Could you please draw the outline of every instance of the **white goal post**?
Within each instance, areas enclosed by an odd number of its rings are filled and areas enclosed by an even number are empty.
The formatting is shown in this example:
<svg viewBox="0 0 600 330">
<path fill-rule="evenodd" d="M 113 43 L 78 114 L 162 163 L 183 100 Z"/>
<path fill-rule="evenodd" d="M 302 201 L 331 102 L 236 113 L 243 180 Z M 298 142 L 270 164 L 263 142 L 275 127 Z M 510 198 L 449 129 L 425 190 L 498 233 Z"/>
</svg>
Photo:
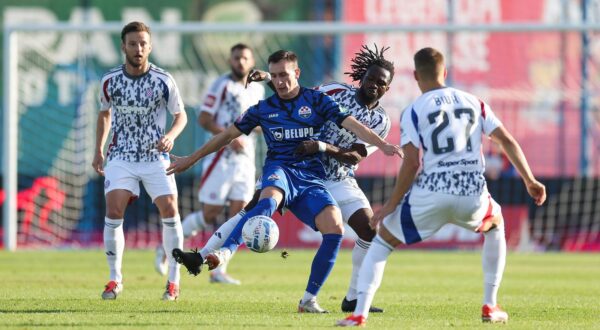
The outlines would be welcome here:
<svg viewBox="0 0 600 330">
<path fill-rule="evenodd" d="M 188 34 L 204 34 L 228 32 L 234 33 L 242 31 L 247 32 L 307 35 L 341 35 L 365 33 L 373 34 L 382 33 L 419 33 L 423 32 L 460 33 L 492 32 L 497 33 L 542 32 L 600 32 L 600 23 L 571 23 L 549 24 L 523 23 L 495 24 L 469 24 L 419 25 L 365 24 L 311 22 L 243 24 L 227 23 L 201 23 L 187 22 L 175 25 L 152 23 L 151 28 L 154 33 L 173 32 Z M 4 249 L 14 251 L 17 247 L 17 195 L 17 191 L 19 119 L 19 99 L 18 84 L 19 78 L 18 67 L 20 58 L 18 49 L 20 33 L 25 32 L 106 32 L 119 33 L 123 26 L 123 22 L 111 22 L 99 25 L 75 25 L 64 23 L 37 25 L 33 24 L 4 25 L 4 48 L 3 71 L 4 93 L 3 112 L 3 185 L 5 196 L 3 213 Z M 35 150 L 28 150 L 25 152 L 35 152 Z M 583 87 L 585 91 L 585 81 Z"/>
</svg>

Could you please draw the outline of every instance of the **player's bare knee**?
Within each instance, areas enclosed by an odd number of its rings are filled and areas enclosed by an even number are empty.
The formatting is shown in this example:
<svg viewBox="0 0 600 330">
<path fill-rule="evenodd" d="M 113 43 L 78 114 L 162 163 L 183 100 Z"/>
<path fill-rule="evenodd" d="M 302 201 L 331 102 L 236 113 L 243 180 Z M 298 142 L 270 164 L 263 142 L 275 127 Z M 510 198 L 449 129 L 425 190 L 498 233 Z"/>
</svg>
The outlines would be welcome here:
<svg viewBox="0 0 600 330">
<path fill-rule="evenodd" d="M 360 209 L 353 214 L 348 220 L 348 224 L 355 232 L 360 239 L 370 243 L 376 235 L 376 231 L 369 226 L 369 221 L 373 214 L 371 210 L 364 209 Z"/>
<path fill-rule="evenodd" d="M 360 239 L 366 242 L 372 242 L 372 241 L 375 236 L 377 232 L 374 229 L 370 228 L 367 224 L 366 228 L 362 227 L 357 230 L 355 230 L 355 232 Z"/>
<path fill-rule="evenodd" d="M 155 198 L 154 202 L 158 209 L 160 214 L 161 218 L 170 218 L 174 217 L 178 214 L 178 210 L 177 197 L 174 195 L 163 195 Z"/>
<path fill-rule="evenodd" d="M 209 206 L 205 205 L 202 210 L 204 218 L 204 221 L 207 223 L 212 224 L 216 223 L 217 218 L 221 212 L 223 208 L 222 206 Z"/>
<path fill-rule="evenodd" d="M 106 213 L 106 217 L 110 219 L 123 219 L 125 211 L 124 209 L 107 209 Z"/>
<path fill-rule="evenodd" d="M 340 210 L 336 207 L 332 205 L 329 205 L 322 210 L 316 217 L 315 222 L 317 229 L 323 234 L 344 234 L 344 227 Z"/>
<path fill-rule="evenodd" d="M 161 218 L 172 218 L 178 215 L 178 211 L 176 207 L 168 207 L 161 210 L 159 208 L 159 211 Z"/>
<path fill-rule="evenodd" d="M 229 214 L 228 218 L 236 214 L 242 210 L 246 204 L 245 201 L 230 201 L 229 208 Z"/>
<path fill-rule="evenodd" d="M 178 213 L 177 205 L 173 205 L 172 203 L 156 203 L 157 206 L 160 214 L 161 218 L 170 218 L 175 217 Z"/>
</svg>

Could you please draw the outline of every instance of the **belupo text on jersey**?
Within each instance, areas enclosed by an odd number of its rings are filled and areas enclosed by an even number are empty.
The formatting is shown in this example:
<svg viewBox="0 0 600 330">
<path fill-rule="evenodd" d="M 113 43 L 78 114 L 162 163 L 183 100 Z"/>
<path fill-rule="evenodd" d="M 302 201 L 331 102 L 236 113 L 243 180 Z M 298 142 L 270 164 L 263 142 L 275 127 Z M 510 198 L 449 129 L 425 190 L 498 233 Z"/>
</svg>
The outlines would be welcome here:
<svg viewBox="0 0 600 330">
<path fill-rule="evenodd" d="M 281 127 L 275 128 L 270 128 L 271 134 L 273 135 L 274 139 L 280 141 L 284 139 L 288 140 L 293 139 L 310 137 L 314 136 L 314 131 L 313 127 L 295 128 L 285 129 Z"/>
</svg>

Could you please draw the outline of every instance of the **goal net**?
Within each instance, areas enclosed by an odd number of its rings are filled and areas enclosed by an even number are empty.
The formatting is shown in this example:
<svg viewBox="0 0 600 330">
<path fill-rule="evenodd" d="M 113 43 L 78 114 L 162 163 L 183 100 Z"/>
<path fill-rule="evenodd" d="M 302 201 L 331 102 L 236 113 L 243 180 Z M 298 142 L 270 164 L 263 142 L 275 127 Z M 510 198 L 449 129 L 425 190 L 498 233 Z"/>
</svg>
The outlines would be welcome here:
<svg viewBox="0 0 600 330">
<path fill-rule="evenodd" d="M 189 154 L 205 140 L 205 134 L 196 123 L 196 109 L 207 86 L 219 75 L 229 70 L 227 62 L 230 46 L 242 41 L 254 49 L 258 68 L 265 68 L 268 55 L 277 49 L 291 49 L 298 53 L 302 72 L 300 82 L 307 87 L 334 80 L 351 83 L 343 73 L 350 70 L 350 60 L 362 45 L 391 46 L 385 56 L 395 63 L 395 77 L 382 102 L 394 124 L 388 140 L 399 144 L 400 132 L 399 124 L 400 112 L 420 93 L 412 75 L 412 54 L 421 47 L 432 45 L 446 54 L 450 84 L 471 91 L 489 103 L 506 126 L 521 143 L 536 174 L 549 184 L 549 200 L 546 207 L 539 209 L 533 207 L 514 171 L 493 144 L 485 143 L 491 191 L 515 223 L 509 238 L 514 247 L 524 239 L 544 248 L 556 245 L 556 237 L 571 238 L 578 233 L 585 233 L 583 245 L 598 241 L 600 214 L 597 206 L 600 134 L 599 95 L 593 91 L 600 91 L 600 33 L 590 32 L 582 39 L 582 28 L 575 25 L 562 27 L 517 25 L 491 26 L 443 25 L 426 27 L 295 23 L 268 23 L 260 25 L 185 24 L 176 25 L 150 24 L 153 31 L 153 50 L 150 60 L 173 75 L 182 94 L 188 116 L 188 125 L 176 142 L 173 154 Z M 120 50 L 120 22 L 91 27 L 56 24 L 39 29 L 21 26 L 5 34 L 5 77 L 4 154 L 5 169 L 4 176 L 4 233 L 15 230 L 18 246 L 65 246 L 101 244 L 104 213 L 103 180 L 92 170 L 100 75 L 123 62 Z M 359 182 L 376 209 L 392 191 L 400 160 L 386 158 L 378 152 L 362 163 L 357 173 Z M 125 218 L 127 244 L 139 247 L 154 246 L 160 239 L 161 227 L 157 211 L 142 189 L 141 199 L 129 206 Z M 182 217 L 198 207 L 197 194 L 200 165 L 177 177 Z M 480 243 L 480 236 L 450 228 L 433 238 L 432 246 L 443 242 L 468 246 Z M 282 238 L 292 246 L 301 246 L 301 228 L 282 228 Z M 257 161 L 264 158 L 264 148 L 258 148 Z M 571 179 L 587 174 L 589 179 Z M 585 174 L 579 160 L 585 160 Z M 6 108 L 16 116 L 11 120 Z"/>
</svg>

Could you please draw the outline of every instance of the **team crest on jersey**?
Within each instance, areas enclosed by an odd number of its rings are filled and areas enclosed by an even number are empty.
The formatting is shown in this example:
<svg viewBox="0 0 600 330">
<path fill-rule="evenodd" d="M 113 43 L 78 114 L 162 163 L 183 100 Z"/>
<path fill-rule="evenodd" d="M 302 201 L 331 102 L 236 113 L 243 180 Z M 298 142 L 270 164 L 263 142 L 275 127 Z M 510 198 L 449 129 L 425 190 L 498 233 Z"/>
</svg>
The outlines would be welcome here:
<svg viewBox="0 0 600 330">
<path fill-rule="evenodd" d="M 283 139 L 283 128 L 281 127 L 277 127 L 275 128 L 270 128 L 271 133 L 273 136 L 275 140 L 280 141 Z"/>
<path fill-rule="evenodd" d="M 276 174 L 272 174 L 266 179 L 270 181 L 275 181 L 280 179 L 280 177 Z"/>
<path fill-rule="evenodd" d="M 145 92 L 146 97 L 148 98 L 152 98 L 153 94 L 153 90 L 151 88 L 147 88 Z"/>
<path fill-rule="evenodd" d="M 308 118 L 311 116 L 312 112 L 312 111 L 309 107 L 305 106 L 302 106 L 298 111 L 298 115 L 303 118 Z"/>
</svg>

